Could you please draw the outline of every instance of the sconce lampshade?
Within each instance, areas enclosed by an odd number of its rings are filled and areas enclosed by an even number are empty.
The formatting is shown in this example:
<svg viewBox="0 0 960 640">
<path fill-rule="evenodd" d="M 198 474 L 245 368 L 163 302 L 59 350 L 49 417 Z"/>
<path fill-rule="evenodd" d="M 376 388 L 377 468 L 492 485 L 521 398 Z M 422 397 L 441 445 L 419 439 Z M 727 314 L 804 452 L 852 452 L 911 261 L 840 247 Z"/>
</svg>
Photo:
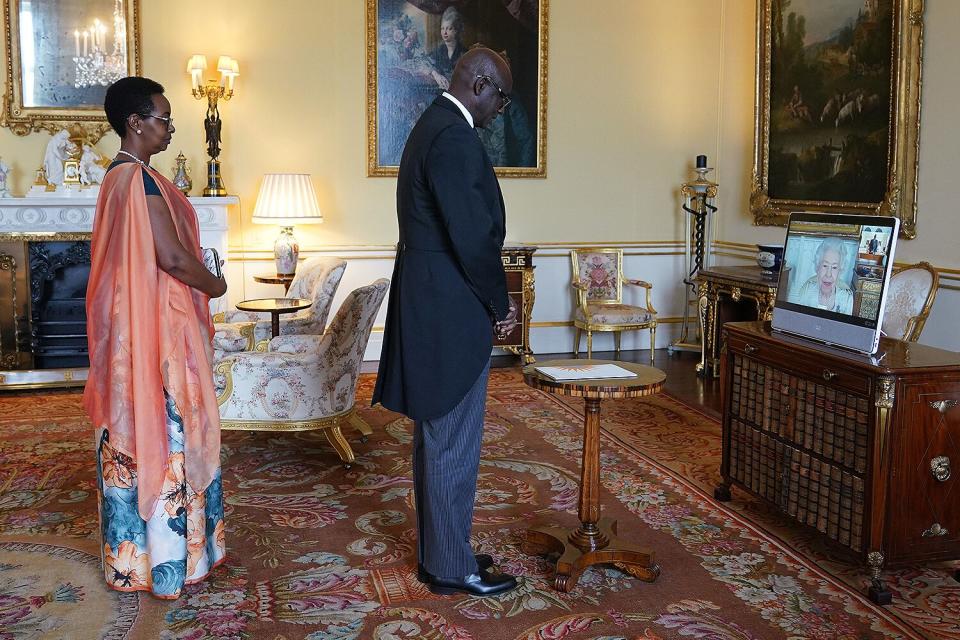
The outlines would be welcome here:
<svg viewBox="0 0 960 640">
<path fill-rule="evenodd" d="M 322 223 L 323 219 L 309 174 L 266 174 L 260 189 L 252 220 L 254 223 L 280 225 L 283 229 L 274 246 L 277 274 L 289 275 L 295 272 L 299 251 L 299 246 L 292 233 L 292 226 L 300 224 L 313 224 Z"/>
</svg>

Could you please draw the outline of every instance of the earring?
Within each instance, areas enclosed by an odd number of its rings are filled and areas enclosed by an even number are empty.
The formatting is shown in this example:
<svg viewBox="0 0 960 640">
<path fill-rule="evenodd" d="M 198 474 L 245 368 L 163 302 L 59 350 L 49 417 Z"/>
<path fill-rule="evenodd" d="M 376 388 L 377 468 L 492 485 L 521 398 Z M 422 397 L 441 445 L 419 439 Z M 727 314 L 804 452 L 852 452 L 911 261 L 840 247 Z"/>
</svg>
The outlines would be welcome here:
<svg viewBox="0 0 960 640">
<path fill-rule="evenodd" d="M 139 129 L 137 129 L 136 132 L 137 134 L 141 134 L 143 132 Z"/>
</svg>

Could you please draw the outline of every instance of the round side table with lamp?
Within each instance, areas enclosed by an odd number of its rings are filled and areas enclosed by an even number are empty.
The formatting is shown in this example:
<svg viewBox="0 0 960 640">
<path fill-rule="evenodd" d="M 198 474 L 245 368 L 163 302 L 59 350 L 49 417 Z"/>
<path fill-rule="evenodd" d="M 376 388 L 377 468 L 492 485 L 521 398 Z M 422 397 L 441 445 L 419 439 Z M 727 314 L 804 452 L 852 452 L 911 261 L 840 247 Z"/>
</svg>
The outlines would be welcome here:
<svg viewBox="0 0 960 640">
<path fill-rule="evenodd" d="M 296 269 L 299 253 L 299 245 L 292 232 L 294 225 L 323 223 L 323 218 L 309 174 L 265 174 L 259 193 L 252 219 L 253 223 L 278 225 L 282 228 L 274 246 L 277 279 L 288 276 L 292 279 Z"/>
</svg>

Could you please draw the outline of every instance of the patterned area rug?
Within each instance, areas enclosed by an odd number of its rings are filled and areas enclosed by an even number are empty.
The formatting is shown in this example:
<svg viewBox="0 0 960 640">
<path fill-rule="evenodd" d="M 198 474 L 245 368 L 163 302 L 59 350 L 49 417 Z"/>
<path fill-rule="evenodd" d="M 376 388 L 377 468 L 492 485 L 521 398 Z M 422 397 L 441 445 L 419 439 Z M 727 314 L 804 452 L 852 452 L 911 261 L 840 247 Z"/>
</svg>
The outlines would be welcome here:
<svg viewBox="0 0 960 640">
<path fill-rule="evenodd" d="M 608 640 L 634 638 L 959 638 L 960 585 L 949 585 L 946 565 L 894 574 L 895 607 L 876 608 L 859 594 L 863 582 L 855 568 L 843 568 L 801 536 L 772 535 L 740 515 L 745 513 L 777 533 L 776 522 L 750 502 L 734 502 L 732 510 L 709 499 L 718 459 L 719 426 L 667 396 L 603 404 L 602 493 L 603 514 L 618 519 L 620 535 L 655 549 L 663 575 L 653 584 L 642 583 L 613 568 L 590 568 L 570 595 L 552 590 L 550 562 L 519 550 L 524 530 L 534 521 L 575 525 L 583 407 L 526 388 L 515 368 L 492 372 L 474 534 L 474 547 L 495 557 L 501 570 L 521 576 L 521 587 L 496 599 L 432 596 L 414 578 L 415 531 L 409 454 L 411 425 L 407 420 L 379 408 L 366 407 L 373 380 L 365 376 L 360 393 L 361 417 L 375 429 L 367 444 L 349 434 L 359 460 L 346 472 L 321 434 L 225 433 L 223 453 L 228 559 L 209 581 L 190 587 L 174 602 L 109 591 L 100 579 L 92 432 L 74 392 L 0 398 L 0 640 L 35 638 L 265 638 L 269 639 L 536 638 Z"/>
</svg>

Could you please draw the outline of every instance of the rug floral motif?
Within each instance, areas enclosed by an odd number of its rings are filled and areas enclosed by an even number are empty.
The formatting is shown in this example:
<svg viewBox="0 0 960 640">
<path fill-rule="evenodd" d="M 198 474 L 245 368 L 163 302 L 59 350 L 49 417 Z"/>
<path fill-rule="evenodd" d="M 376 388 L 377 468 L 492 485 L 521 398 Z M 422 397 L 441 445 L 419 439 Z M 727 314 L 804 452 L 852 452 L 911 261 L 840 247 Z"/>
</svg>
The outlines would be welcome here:
<svg viewBox="0 0 960 640">
<path fill-rule="evenodd" d="M 688 447 L 702 445 L 709 457 L 718 443 L 716 423 L 668 397 L 604 404 L 601 501 L 605 515 L 618 519 L 620 535 L 654 550 L 663 572 L 654 584 L 640 582 L 611 566 L 591 567 L 569 595 L 552 590 L 552 565 L 546 558 L 526 556 L 519 548 L 525 529 L 535 522 L 576 526 L 583 408 L 525 387 L 516 369 L 492 371 L 472 543 L 478 551 L 493 554 L 501 571 L 521 576 L 518 589 L 494 598 L 434 596 L 415 577 L 416 533 L 410 467 L 411 423 L 401 416 L 367 405 L 373 379 L 365 376 L 358 394 L 360 415 L 375 431 L 367 443 L 348 433 L 358 458 L 352 469 L 344 470 L 322 434 L 224 433 L 222 454 L 227 560 L 204 582 L 186 587 L 179 600 L 164 602 L 142 594 L 126 605 L 110 604 L 118 619 L 132 621 L 129 637 L 200 640 L 209 638 L 328 639 L 471 638 L 603 640 L 643 638 L 771 639 L 776 638 L 923 638 L 901 621 L 901 611 L 873 606 L 859 592 L 736 511 L 713 502 L 697 477 L 709 475 L 691 457 Z M 98 547 L 92 429 L 79 410 L 79 394 L 49 394 L 55 414 L 25 396 L 0 399 L 0 543 L 66 548 L 64 541 L 96 558 Z M 0 580 L 0 615 L 30 616 L 30 625 L 68 623 L 94 637 L 93 621 L 78 608 L 70 610 L 70 599 L 117 597 L 97 581 L 77 585 L 74 568 L 65 563 L 57 579 L 26 593 Z M 953 623 L 956 591 L 934 591 L 931 576 L 919 570 L 909 583 L 924 597 L 928 625 Z M 25 611 L 22 601 L 40 589 L 51 602 Z M 661 436 L 650 453 L 635 436 L 645 429 Z M 0 639 L 30 637 L 11 635 L 0 621 Z"/>
</svg>

